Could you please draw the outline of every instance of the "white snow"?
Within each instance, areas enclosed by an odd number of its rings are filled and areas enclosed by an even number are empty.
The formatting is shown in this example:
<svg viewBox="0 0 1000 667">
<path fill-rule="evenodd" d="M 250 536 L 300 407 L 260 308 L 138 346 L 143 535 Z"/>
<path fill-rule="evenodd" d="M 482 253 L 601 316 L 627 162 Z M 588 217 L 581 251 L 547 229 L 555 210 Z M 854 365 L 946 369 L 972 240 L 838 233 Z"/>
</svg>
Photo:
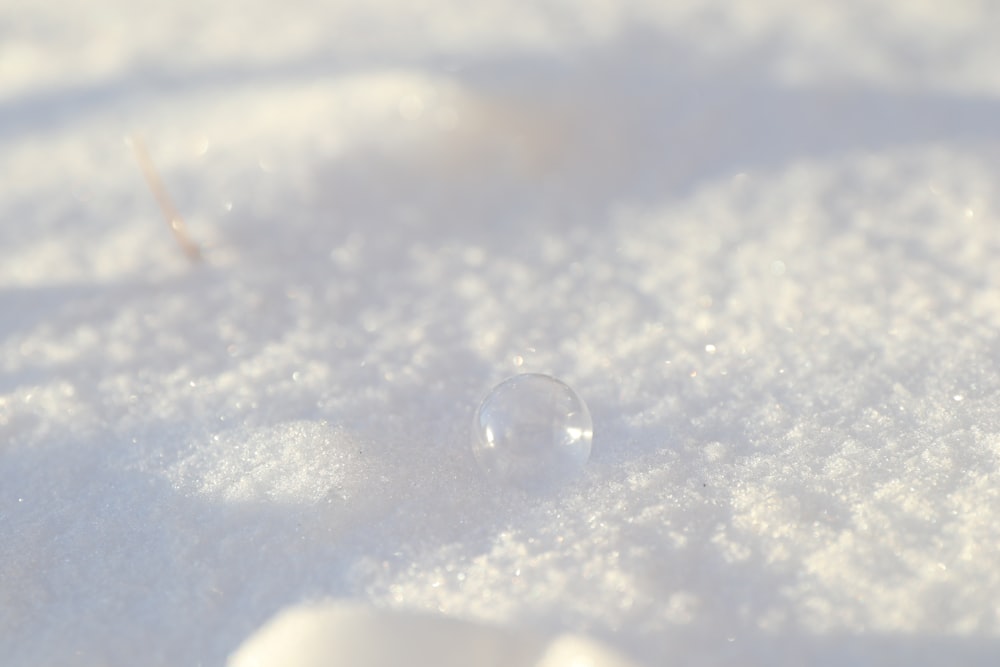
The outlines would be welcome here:
<svg viewBox="0 0 1000 667">
<path fill-rule="evenodd" d="M 995 664 L 1000 660 L 1000 196 L 1000 13 L 987 2 L 669 2 L 376 2 L 73 3 L 11 0 L 0 11 L 0 662 L 6 665 L 221 665 L 274 617 L 319 605 L 358 611 L 371 625 L 351 646 L 324 645 L 325 656 L 390 642 L 399 618 L 471 628 L 539 646 L 566 637 L 598 666 L 605 652 L 642 665 Z M 535 496 L 493 485 L 477 468 L 468 443 L 471 414 L 490 387 L 521 371 L 550 373 L 570 383 L 594 415 L 593 455 L 579 481 Z M 141 134 L 206 261 L 193 266 L 174 243 L 125 140 Z M 428 651 L 460 651 L 450 630 L 431 630 Z"/>
<path fill-rule="evenodd" d="M 508 633 L 498 629 L 439 616 L 373 610 L 356 604 L 330 603 L 321 605 L 304 605 L 284 611 L 241 646 L 231 658 L 231 667 L 292 664 L 304 667 L 321 667 L 332 664 L 364 665 L 374 667 L 394 667 L 419 660 L 421 664 L 461 667 L 471 664 L 495 667 L 634 667 L 626 658 L 584 637 L 563 635 L 547 641 L 527 633 Z"/>
</svg>

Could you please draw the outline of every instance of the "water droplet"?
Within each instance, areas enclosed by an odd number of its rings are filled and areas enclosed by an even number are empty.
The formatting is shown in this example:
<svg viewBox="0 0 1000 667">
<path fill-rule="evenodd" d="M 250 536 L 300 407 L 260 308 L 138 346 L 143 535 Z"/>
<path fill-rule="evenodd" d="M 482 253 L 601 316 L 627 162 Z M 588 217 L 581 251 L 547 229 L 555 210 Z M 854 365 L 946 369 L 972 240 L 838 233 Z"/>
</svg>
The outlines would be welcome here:
<svg viewBox="0 0 1000 667">
<path fill-rule="evenodd" d="M 478 463 L 489 476 L 501 482 L 536 491 L 550 488 L 576 476 L 589 458 L 592 438 L 592 420 L 587 406 L 568 385 L 557 379 L 543 374 L 528 373 L 515 376 L 497 385 L 481 403 L 475 415 L 472 432 L 472 448 Z"/>
</svg>

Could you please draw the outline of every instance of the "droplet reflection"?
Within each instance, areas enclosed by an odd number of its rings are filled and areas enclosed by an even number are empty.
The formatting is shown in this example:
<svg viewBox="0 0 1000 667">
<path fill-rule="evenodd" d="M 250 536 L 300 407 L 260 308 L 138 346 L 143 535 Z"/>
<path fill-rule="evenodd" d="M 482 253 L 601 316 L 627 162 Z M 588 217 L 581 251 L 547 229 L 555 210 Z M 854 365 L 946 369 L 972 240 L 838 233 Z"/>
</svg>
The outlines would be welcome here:
<svg viewBox="0 0 1000 667">
<path fill-rule="evenodd" d="M 520 374 L 497 385 L 483 401 L 476 412 L 472 430 L 472 448 L 478 463 L 487 474 L 498 481 L 534 491 L 540 491 L 554 487 L 578 475 L 590 456 L 592 437 L 592 420 L 587 406 L 568 385 L 555 378 L 541 374 Z"/>
</svg>

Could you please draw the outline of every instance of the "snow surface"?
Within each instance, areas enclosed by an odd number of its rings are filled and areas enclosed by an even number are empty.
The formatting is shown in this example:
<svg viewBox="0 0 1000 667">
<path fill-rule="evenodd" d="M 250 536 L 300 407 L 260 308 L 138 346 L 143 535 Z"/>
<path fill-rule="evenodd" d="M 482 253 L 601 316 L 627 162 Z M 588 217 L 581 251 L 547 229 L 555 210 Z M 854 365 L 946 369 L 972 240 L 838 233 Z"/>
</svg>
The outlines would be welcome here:
<svg viewBox="0 0 1000 667">
<path fill-rule="evenodd" d="M 244 643 L 231 658 L 230 667 L 256 667 L 291 664 L 301 667 L 325 667 L 332 664 L 361 665 L 368 667 L 394 667 L 416 663 L 441 667 L 465 667 L 470 664 L 488 667 L 635 667 L 629 661 L 605 647 L 583 637 L 563 635 L 548 641 L 524 632 L 506 632 L 501 629 L 436 615 L 376 610 L 353 603 L 304 604 L 284 611 Z"/>
<path fill-rule="evenodd" d="M 281 610 L 325 599 L 486 625 L 516 636 L 587 636 L 645 665 L 997 664 L 1000 660 L 1000 195 L 1000 8 L 977 0 L 723 3 L 717 0 L 504 3 L 251 1 L 158 3 L 6 0 L 0 14 L 0 661 L 5 665 L 219 665 Z M 517 372 L 553 373 L 575 388 L 595 416 L 594 452 L 581 480 L 534 496 L 489 484 L 476 467 L 468 442 L 471 414 L 489 387 Z M 142 135 L 207 261 L 192 266 L 171 238 L 123 138 Z M 368 638 L 392 642 L 389 621 Z"/>
</svg>

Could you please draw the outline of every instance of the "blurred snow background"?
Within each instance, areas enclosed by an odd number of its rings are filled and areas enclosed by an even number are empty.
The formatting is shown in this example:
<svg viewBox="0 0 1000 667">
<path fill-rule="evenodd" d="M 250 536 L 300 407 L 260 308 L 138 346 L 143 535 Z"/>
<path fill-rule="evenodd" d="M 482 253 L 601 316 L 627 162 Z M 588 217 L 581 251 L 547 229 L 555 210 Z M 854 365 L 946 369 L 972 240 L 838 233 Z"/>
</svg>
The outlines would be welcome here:
<svg viewBox="0 0 1000 667">
<path fill-rule="evenodd" d="M 219 664 L 278 611 L 303 602 L 333 598 L 552 635 L 570 631 L 606 643 L 643 665 L 994 664 L 1000 659 L 1000 290 L 997 187 L 1000 170 L 1000 11 L 990 2 L 585 2 L 400 2 L 39 3 L 7 0 L 0 13 L 0 653 L 6 665 Z M 585 398 L 595 418 L 594 454 L 580 482 L 538 498 L 489 485 L 476 468 L 467 441 L 472 411 L 491 385 L 524 370 L 556 374 Z M 123 139 L 142 134 L 207 262 L 190 266 L 170 237 Z"/>
</svg>

